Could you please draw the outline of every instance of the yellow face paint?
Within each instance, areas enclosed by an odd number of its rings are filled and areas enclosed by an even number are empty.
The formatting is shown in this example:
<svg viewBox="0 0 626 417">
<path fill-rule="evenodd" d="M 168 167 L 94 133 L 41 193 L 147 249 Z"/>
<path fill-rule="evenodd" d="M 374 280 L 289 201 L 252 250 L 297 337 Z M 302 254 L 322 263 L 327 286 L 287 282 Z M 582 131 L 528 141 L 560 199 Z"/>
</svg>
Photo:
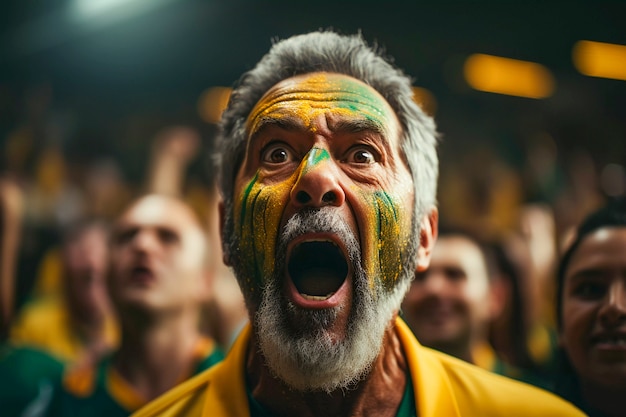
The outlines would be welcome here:
<svg viewBox="0 0 626 417">
<path fill-rule="evenodd" d="M 391 110 L 386 102 L 375 90 L 356 80 L 339 74 L 319 73 L 307 77 L 296 82 L 285 84 L 271 90 L 259 101 L 250 114 L 247 123 L 247 132 L 251 135 L 257 132 L 263 121 L 268 120 L 277 120 L 287 117 L 297 117 L 303 125 L 315 133 L 316 129 L 312 122 L 320 115 L 330 112 L 350 118 L 359 119 L 366 119 L 384 128 L 391 116 Z"/>
<path fill-rule="evenodd" d="M 398 195 L 380 190 L 375 192 L 364 191 L 359 194 L 365 202 L 364 207 L 367 207 L 366 218 L 364 222 L 363 257 L 364 267 L 368 277 L 372 280 L 370 286 L 374 286 L 374 279 L 378 278 L 386 289 L 391 289 L 395 284 L 401 274 L 409 244 L 412 231 L 411 224 L 412 211 L 407 209 L 402 203 L 402 197 Z"/>
<path fill-rule="evenodd" d="M 387 133 L 395 116 L 386 101 L 374 90 L 362 83 L 343 75 L 320 73 L 282 82 L 268 92 L 253 109 L 247 121 L 247 130 L 249 137 L 260 131 L 264 123 L 288 118 L 304 128 L 304 133 L 316 131 L 315 121 L 320 115 L 335 114 L 346 120 L 366 120 Z M 238 191 L 235 202 L 235 233 L 239 234 L 242 256 L 249 277 L 259 283 L 274 275 L 278 231 L 286 207 L 289 203 L 291 191 L 301 178 L 318 169 L 328 169 L 324 166 L 332 161 L 328 150 L 313 146 L 300 162 L 296 170 L 284 180 L 278 180 L 271 168 L 261 166 L 261 162 L 253 162 L 251 176 Z M 357 219 L 360 229 L 359 236 L 362 246 L 364 267 L 373 287 L 375 280 L 380 280 L 385 288 L 392 288 L 401 273 L 411 232 L 412 207 L 407 207 L 406 187 L 390 190 L 377 189 L 371 184 L 356 184 L 351 195 L 358 200 L 349 203 L 361 207 L 354 213 L 360 213 L 361 218 Z M 259 155 L 247 155 L 251 161 L 259 161 Z M 257 286 L 249 282 L 251 288 Z M 249 150 L 259 148 L 251 146 Z"/>
<path fill-rule="evenodd" d="M 283 211 L 289 197 L 289 193 L 295 181 L 296 175 L 292 175 L 287 181 L 273 185 L 264 185 L 262 175 L 258 172 L 242 191 L 238 197 L 235 207 L 235 221 L 236 233 L 239 233 L 242 255 L 241 260 L 246 263 L 245 268 L 249 280 L 253 277 L 258 283 L 273 274 L 274 270 L 275 251 L 278 231 Z M 254 284 L 249 287 L 254 289 Z"/>
<path fill-rule="evenodd" d="M 326 150 L 318 148 L 312 148 L 295 172 L 286 180 L 277 184 L 265 185 L 263 183 L 266 176 L 259 170 L 252 180 L 247 184 L 238 198 L 235 210 L 235 225 L 238 225 L 242 252 L 247 255 L 243 258 L 249 263 L 245 266 L 247 271 L 254 271 L 253 274 L 258 282 L 262 282 L 264 278 L 270 276 L 274 273 L 277 236 L 283 212 L 290 196 L 290 192 L 300 177 L 315 168 L 323 168 L 323 164 L 331 158 Z"/>
</svg>

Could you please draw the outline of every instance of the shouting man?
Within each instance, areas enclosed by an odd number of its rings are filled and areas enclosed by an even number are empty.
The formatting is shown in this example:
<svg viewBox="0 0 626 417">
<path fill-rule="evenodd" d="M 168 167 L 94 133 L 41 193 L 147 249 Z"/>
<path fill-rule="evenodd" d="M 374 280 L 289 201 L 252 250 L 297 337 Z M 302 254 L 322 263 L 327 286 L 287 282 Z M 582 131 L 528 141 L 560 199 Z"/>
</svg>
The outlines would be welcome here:
<svg viewBox="0 0 626 417">
<path fill-rule="evenodd" d="M 220 151 L 224 258 L 233 267 L 246 301 L 251 323 L 240 335 L 225 361 L 144 407 L 135 415 L 270 416 L 369 416 L 583 415 L 573 407 L 543 391 L 492 374 L 421 346 L 397 314 L 415 271 L 426 269 L 437 234 L 436 186 L 438 166 L 434 123 L 413 101 L 410 80 L 357 36 L 341 36 L 332 32 L 317 32 L 280 41 L 237 85 L 221 123 Z"/>
</svg>

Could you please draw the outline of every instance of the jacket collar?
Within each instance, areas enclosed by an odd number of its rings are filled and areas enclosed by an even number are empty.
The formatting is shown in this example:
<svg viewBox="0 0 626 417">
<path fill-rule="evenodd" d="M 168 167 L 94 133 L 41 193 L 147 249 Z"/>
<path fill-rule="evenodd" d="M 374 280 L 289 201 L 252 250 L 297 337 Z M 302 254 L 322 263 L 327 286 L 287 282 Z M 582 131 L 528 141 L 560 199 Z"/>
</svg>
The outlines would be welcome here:
<svg viewBox="0 0 626 417">
<path fill-rule="evenodd" d="M 414 396 L 419 417 L 433 417 L 438 416 L 459 417 L 460 415 L 448 376 L 440 362 L 424 348 L 419 343 L 406 324 L 399 317 L 395 323 L 397 333 L 401 341 L 407 360 L 414 389 Z M 207 388 L 207 394 L 203 416 L 249 416 L 249 409 L 246 391 L 245 369 L 247 352 L 251 336 L 251 328 L 249 323 L 243 330 L 223 362 L 212 370 L 213 376 Z"/>
</svg>

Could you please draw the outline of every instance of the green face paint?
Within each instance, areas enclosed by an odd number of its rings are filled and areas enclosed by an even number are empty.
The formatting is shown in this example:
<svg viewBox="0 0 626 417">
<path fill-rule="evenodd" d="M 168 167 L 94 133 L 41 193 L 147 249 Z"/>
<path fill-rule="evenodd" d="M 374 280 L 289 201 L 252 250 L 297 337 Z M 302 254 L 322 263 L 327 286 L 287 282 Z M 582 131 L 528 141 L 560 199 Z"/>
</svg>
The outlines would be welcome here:
<svg viewBox="0 0 626 417">
<path fill-rule="evenodd" d="M 403 256 L 406 252 L 410 242 L 411 228 L 411 213 L 403 208 L 401 196 L 388 193 L 384 191 L 376 191 L 372 192 L 362 191 L 361 196 L 365 202 L 364 206 L 368 208 L 364 228 L 363 258 L 367 275 L 373 279 L 377 276 L 381 280 L 384 288 L 391 289 L 395 284 L 401 273 L 404 262 Z M 375 285 L 372 280 L 369 286 Z"/>
<path fill-rule="evenodd" d="M 323 164 L 331 158 L 326 149 L 312 148 L 295 172 L 286 181 L 276 184 L 266 185 L 262 184 L 267 177 L 260 169 L 254 177 L 246 186 L 237 200 L 235 221 L 240 235 L 241 249 L 245 259 L 248 276 L 254 276 L 257 282 L 263 282 L 266 277 L 271 276 L 274 272 L 277 237 L 283 213 L 292 189 L 300 177 L 317 168 L 323 169 Z"/>
<path fill-rule="evenodd" d="M 377 92 L 361 82 L 342 75 L 321 73 L 303 77 L 297 77 L 278 84 L 259 101 L 251 113 L 246 126 L 250 138 L 260 130 L 266 121 L 288 118 L 304 128 L 298 147 L 308 136 L 307 132 L 315 132 L 317 117 L 332 114 L 346 120 L 366 120 L 380 127 L 381 131 L 388 133 L 395 116 L 387 103 Z M 273 168 L 262 164 L 258 155 L 248 155 L 251 170 L 248 179 L 244 178 L 235 200 L 235 231 L 239 236 L 241 258 L 250 281 L 250 288 L 255 288 L 274 274 L 278 231 L 292 191 L 300 179 L 318 169 L 328 169 L 327 164 L 333 163 L 328 150 L 313 146 L 301 161 L 295 171 L 282 181 L 278 182 Z M 380 280 L 385 288 L 392 288 L 400 275 L 411 232 L 412 208 L 407 208 L 408 199 L 405 187 L 386 191 L 371 185 L 364 184 L 351 187 L 353 199 L 349 204 L 359 208 L 352 211 L 357 214 L 364 267 L 371 280 L 370 285 L 374 288 L 374 280 Z M 281 178 L 285 178 L 285 172 L 280 171 Z"/>
<path fill-rule="evenodd" d="M 323 162 L 330 159 L 329 153 L 324 149 L 316 148 L 312 148 L 308 155 L 306 159 L 306 163 L 303 168 L 301 176 L 309 172 L 314 168 L 319 165 Z"/>
<path fill-rule="evenodd" d="M 279 119 L 287 117 L 296 117 L 301 120 L 303 126 L 315 131 L 312 121 L 320 115 L 331 112 L 348 118 L 359 119 L 367 119 L 384 129 L 393 113 L 384 99 L 374 90 L 363 83 L 349 77 L 337 74 L 325 73 L 319 73 L 295 82 L 284 84 L 272 89 L 259 101 L 250 114 L 247 123 L 247 130 L 250 135 L 256 133 L 264 120 L 271 119 Z"/>
<path fill-rule="evenodd" d="M 243 190 L 238 199 L 236 222 L 239 234 L 247 270 L 257 283 L 262 283 L 265 278 L 273 275 L 275 266 L 276 247 L 278 232 L 285 206 L 288 202 L 291 191 L 301 177 L 316 169 L 325 169 L 324 165 L 331 158 L 326 150 L 313 147 L 296 170 L 287 180 L 278 184 L 263 185 L 263 178 L 260 170 Z M 366 207 L 362 233 L 364 267 L 369 277 L 379 277 L 385 288 L 391 289 L 402 272 L 402 254 L 406 252 L 410 238 L 411 228 L 411 214 L 402 207 L 400 196 L 381 191 L 362 191 L 358 194 L 362 200 L 362 206 Z M 373 280 L 369 285 L 374 286 Z"/>
<path fill-rule="evenodd" d="M 283 183 L 274 185 L 264 185 L 262 176 L 258 173 L 247 185 L 239 197 L 235 207 L 235 219 L 236 231 L 239 235 L 242 255 L 241 259 L 246 263 L 245 268 L 248 279 L 254 278 L 258 282 L 262 282 L 266 276 L 270 276 L 274 273 L 275 248 L 278 230 L 283 211 L 289 197 L 289 192 L 295 180 L 294 175 Z"/>
</svg>

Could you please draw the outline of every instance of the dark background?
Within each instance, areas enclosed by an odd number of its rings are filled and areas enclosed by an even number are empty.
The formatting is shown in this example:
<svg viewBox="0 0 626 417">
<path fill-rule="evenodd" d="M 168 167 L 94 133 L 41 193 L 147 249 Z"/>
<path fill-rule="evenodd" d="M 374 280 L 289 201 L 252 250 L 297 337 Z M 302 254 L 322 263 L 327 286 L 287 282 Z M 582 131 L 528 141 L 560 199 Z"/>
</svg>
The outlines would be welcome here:
<svg viewBox="0 0 626 417">
<path fill-rule="evenodd" d="M 626 82 L 587 77 L 578 73 L 572 64 L 571 51 L 575 42 L 582 39 L 626 44 L 626 4 L 622 1 L 549 2 L 469 1 L 247 1 L 153 0 L 151 9 L 122 18 L 113 11 L 82 20 L 71 14 L 74 0 L 24 0 L 3 3 L 0 23 L 0 144 L 7 141 L 8 135 L 24 123 L 47 125 L 36 118 L 55 119 L 52 135 L 49 128 L 35 139 L 35 149 L 54 142 L 62 147 L 69 161 L 90 161 L 104 155 L 118 159 L 128 182 L 140 181 L 145 168 L 146 148 L 157 129 L 172 123 L 189 123 L 200 127 L 209 146 L 215 127 L 199 120 L 196 108 L 199 95 L 211 86 L 231 86 L 243 72 L 251 68 L 271 44 L 270 40 L 321 28 L 331 28 L 347 34 L 361 30 L 366 40 L 383 45 L 399 66 L 416 79 L 415 84 L 430 89 L 437 101 L 435 117 L 442 135 L 441 154 L 443 173 L 449 165 L 461 165 L 468 152 L 484 147 L 524 177 L 534 145 L 546 145 L 556 180 L 573 168 L 569 158 L 578 151 L 591 159 L 598 174 L 608 164 L 622 164 L 626 159 Z M 556 80 L 556 92 L 547 99 L 537 100 L 472 91 L 462 80 L 461 69 L 464 58 L 476 51 L 541 63 L 551 70 Z M 549 190 L 524 180 L 524 199 L 555 200 L 559 185 Z M 120 10 L 126 11 L 132 2 L 126 1 Z"/>
</svg>

